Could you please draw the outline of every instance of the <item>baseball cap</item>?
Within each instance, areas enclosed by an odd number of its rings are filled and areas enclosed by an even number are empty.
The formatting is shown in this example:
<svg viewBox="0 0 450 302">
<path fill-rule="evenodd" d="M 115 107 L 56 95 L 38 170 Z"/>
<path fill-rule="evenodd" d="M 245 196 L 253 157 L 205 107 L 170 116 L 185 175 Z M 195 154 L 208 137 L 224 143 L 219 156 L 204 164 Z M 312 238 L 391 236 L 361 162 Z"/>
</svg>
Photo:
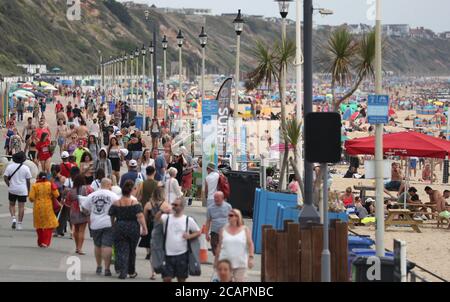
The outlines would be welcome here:
<svg viewBox="0 0 450 302">
<path fill-rule="evenodd" d="M 129 162 L 129 166 L 132 167 L 137 167 L 137 165 L 138 165 L 136 160 L 130 160 Z"/>
<path fill-rule="evenodd" d="M 61 158 L 64 159 L 70 158 L 68 157 L 70 156 L 69 153 L 67 151 L 63 151 L 61 155 Z"/>
</svg>

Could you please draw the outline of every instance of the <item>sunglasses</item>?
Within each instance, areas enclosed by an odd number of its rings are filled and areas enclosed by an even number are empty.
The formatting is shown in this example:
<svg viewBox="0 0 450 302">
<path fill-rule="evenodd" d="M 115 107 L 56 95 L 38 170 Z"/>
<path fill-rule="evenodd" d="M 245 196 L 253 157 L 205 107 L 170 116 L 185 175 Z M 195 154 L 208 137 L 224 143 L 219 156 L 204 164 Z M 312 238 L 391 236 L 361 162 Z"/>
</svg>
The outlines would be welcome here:
<svg viewBox="0 0 450 302">
<path fill-rule="evenodd" d="M 230 218 L 235 217 L 237 216 L 233 214 L 229 214 L 228 217 Z"/>
<path fill-rule="evenodd" d="M 179 207 L 180 205 L 177 204 L 173 204 L 172 207 L 175 208 Z"/>
</svg>

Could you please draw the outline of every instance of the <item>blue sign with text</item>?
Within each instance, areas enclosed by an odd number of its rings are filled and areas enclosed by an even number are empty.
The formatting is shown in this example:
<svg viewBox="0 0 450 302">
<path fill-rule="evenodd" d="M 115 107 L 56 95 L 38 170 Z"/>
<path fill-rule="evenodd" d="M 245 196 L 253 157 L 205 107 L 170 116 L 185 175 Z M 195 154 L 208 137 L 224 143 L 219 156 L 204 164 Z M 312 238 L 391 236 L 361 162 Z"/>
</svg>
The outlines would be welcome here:
<svg viewBox="0 0 450 302">
<path fill-rule="evenodd" d="M 368 113 L 367 111 L 368 119 L 368 124 L 387 124 L 389 120 L 389 95 L 369 95 L 368 100 Z"/>
</svg>

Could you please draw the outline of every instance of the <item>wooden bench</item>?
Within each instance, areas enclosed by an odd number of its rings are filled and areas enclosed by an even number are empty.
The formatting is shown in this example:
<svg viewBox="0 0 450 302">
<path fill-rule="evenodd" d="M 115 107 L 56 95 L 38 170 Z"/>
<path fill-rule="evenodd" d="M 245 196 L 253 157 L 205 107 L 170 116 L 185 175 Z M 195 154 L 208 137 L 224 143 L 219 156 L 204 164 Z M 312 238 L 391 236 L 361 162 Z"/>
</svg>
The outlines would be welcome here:
<svg viewBox="0 0 450 302">
<path fill-rule="evenodd" d="M 388 228 L 389 226 L 398 225 L 404 225 L 409 226 L 415 231 L 418 233 L 421 233 L 419 226 L 422 222 L 423 221 L 418 221 L 413 219 L 413 215 L 414 215 L 410 210 L 404 209 L 389 209 L 388 212 L 388 216 L 385 221 L 385 228 Z"/>
</svg>

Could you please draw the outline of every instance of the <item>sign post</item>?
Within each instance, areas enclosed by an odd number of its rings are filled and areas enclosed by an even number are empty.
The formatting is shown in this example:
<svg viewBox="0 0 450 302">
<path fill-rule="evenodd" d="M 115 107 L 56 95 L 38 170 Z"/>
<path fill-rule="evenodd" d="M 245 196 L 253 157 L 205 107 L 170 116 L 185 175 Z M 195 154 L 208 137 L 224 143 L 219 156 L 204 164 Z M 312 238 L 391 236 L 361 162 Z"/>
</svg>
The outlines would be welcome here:
<svg viewBox="0 0 450 302">
<path fill-rule="evenodd" d="M 369 95 L 368 100 L 368 124 L 388 124 L 389 120 L 389 95 Z"/>
</svg>

